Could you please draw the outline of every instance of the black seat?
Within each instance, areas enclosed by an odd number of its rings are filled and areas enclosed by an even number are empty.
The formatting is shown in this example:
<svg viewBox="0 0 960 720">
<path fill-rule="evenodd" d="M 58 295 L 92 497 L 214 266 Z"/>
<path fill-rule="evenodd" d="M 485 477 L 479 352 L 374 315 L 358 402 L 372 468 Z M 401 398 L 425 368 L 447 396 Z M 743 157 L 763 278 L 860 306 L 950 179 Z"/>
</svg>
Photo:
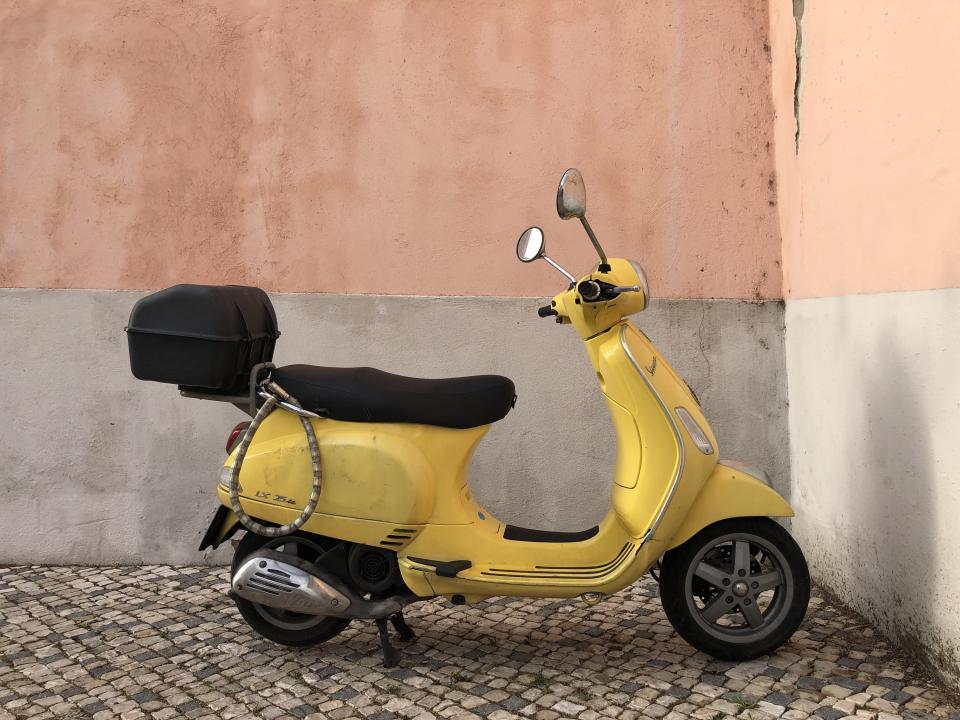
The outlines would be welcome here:
<svg viewBox="0 0 960 720">
<path fill-rule="evenodd" d="M 508 413 L 515 400 L 514 383 L 509 379 L 495 374 L 444 379 L 420 379 L 397 375 L 371 368 L 339 368 L 304 365 L 291 365 L 271 370 L 271 376 L 285 390 L 298 399 L 304 408 L 334 419 L 359 422 L 416 423 L 455 428 L 468 428 L 488 424 L 501 419 Z"/>
</svg>

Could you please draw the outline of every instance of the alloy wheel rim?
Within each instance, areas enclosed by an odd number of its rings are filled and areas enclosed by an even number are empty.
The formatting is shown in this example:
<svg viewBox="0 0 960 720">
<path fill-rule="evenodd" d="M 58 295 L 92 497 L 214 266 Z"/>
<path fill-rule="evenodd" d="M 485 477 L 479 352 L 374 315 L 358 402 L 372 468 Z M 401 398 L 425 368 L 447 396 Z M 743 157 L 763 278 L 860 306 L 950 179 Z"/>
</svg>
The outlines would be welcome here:
<svg viewBox="0 0 960 720">
<path fill-rule="evenodd" d="M 687 570 L 684 586 L 685 598 L 693 618 L 701 628 L 716 639 L 737 644 L 754 642 L 774 632 L 789 612 L 789 599 L 793 594 L 794 579 L 786 559 L 780 550 L 768 540 L 749 533 L 731 533 L 712 540 L 695 555 Z"/>
</svg>

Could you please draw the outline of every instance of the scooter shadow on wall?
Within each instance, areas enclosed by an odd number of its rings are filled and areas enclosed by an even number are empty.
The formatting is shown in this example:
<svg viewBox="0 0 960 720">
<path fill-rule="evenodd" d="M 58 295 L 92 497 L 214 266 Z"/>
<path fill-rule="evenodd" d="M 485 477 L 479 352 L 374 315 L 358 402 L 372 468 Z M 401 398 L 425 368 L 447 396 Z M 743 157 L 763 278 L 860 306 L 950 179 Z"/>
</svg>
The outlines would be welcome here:
<svg viewBox="0 0 960 720">
<path fill-rule="evenodd" d="M 848 425 L 848 443 L 860 451 L 854 453 L 847 480 L 847 518 L 862 517 L 862 527 L 848 535 L 856 539 L 849 555 L 858 569 L 838 586 L 848 585 L 862 599 L 853 602 L 899 643 L 910 648 L 931 625 L 929 598 L 935 571 L 934 511 L 936 505 L 928 415 L 924 407 L 924 395 L 915 378 L 916 363 L 899 349 L 903 344 L 894 327 L 889 326 L 874 335 L 873 353 L 863 358 L 860 403 L 862 418 Z M 893 324 L 903 320 L 895 316 L 886 321 Z"/>
</svg>

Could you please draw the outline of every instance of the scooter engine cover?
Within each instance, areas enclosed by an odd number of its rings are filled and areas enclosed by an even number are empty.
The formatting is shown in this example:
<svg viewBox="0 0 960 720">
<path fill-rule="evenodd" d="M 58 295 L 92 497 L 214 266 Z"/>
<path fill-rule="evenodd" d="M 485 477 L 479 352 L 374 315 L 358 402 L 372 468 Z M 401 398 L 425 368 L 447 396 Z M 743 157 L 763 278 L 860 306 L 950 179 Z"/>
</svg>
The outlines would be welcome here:
<svg viewBox="0 0 960 720">
<path fill-rule="evenodd" d="M 383 549 L 364 545 L 353 545 L 348 554 L 348 569 L 351 579 L 357 587 L 366 592 L 377 593 L 385 591 L 397 583 L 399 579 L 399 571 L 395 553 Z"/>
</svg>

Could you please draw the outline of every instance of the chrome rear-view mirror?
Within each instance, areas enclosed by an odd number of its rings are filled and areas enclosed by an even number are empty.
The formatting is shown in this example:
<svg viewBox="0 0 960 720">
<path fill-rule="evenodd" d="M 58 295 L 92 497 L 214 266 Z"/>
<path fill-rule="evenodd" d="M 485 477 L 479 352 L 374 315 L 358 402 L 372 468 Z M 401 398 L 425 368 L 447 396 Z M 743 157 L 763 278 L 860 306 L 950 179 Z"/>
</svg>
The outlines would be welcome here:
<svg viewBox="0 0 960 720">
<path fill-rule="evenodd" d="M 538 259 L 542 259 L 563 274 L 572 284 L 576 279 L 567 271 L 545 254 L 545 241 L 543 232 L 541 228 L 534 226 L 524 231 L 518 240 L 516 249 L 518 258 L 523 262 L 528 263 Z"/>
<path fill-rule="evenodd" d="M 599 272 L 609 272 L 610 268 L 605 252 L 599 243 L 586 217 L 586 196 L 585 185 L 581 172 L 575 168 L 570 168 L 564 172 L 559 183 L 557 193 L 557 209 L 559 216 L 563 219 L 578 218 L 581 222 L 601 260 Z"/>
</svg>

